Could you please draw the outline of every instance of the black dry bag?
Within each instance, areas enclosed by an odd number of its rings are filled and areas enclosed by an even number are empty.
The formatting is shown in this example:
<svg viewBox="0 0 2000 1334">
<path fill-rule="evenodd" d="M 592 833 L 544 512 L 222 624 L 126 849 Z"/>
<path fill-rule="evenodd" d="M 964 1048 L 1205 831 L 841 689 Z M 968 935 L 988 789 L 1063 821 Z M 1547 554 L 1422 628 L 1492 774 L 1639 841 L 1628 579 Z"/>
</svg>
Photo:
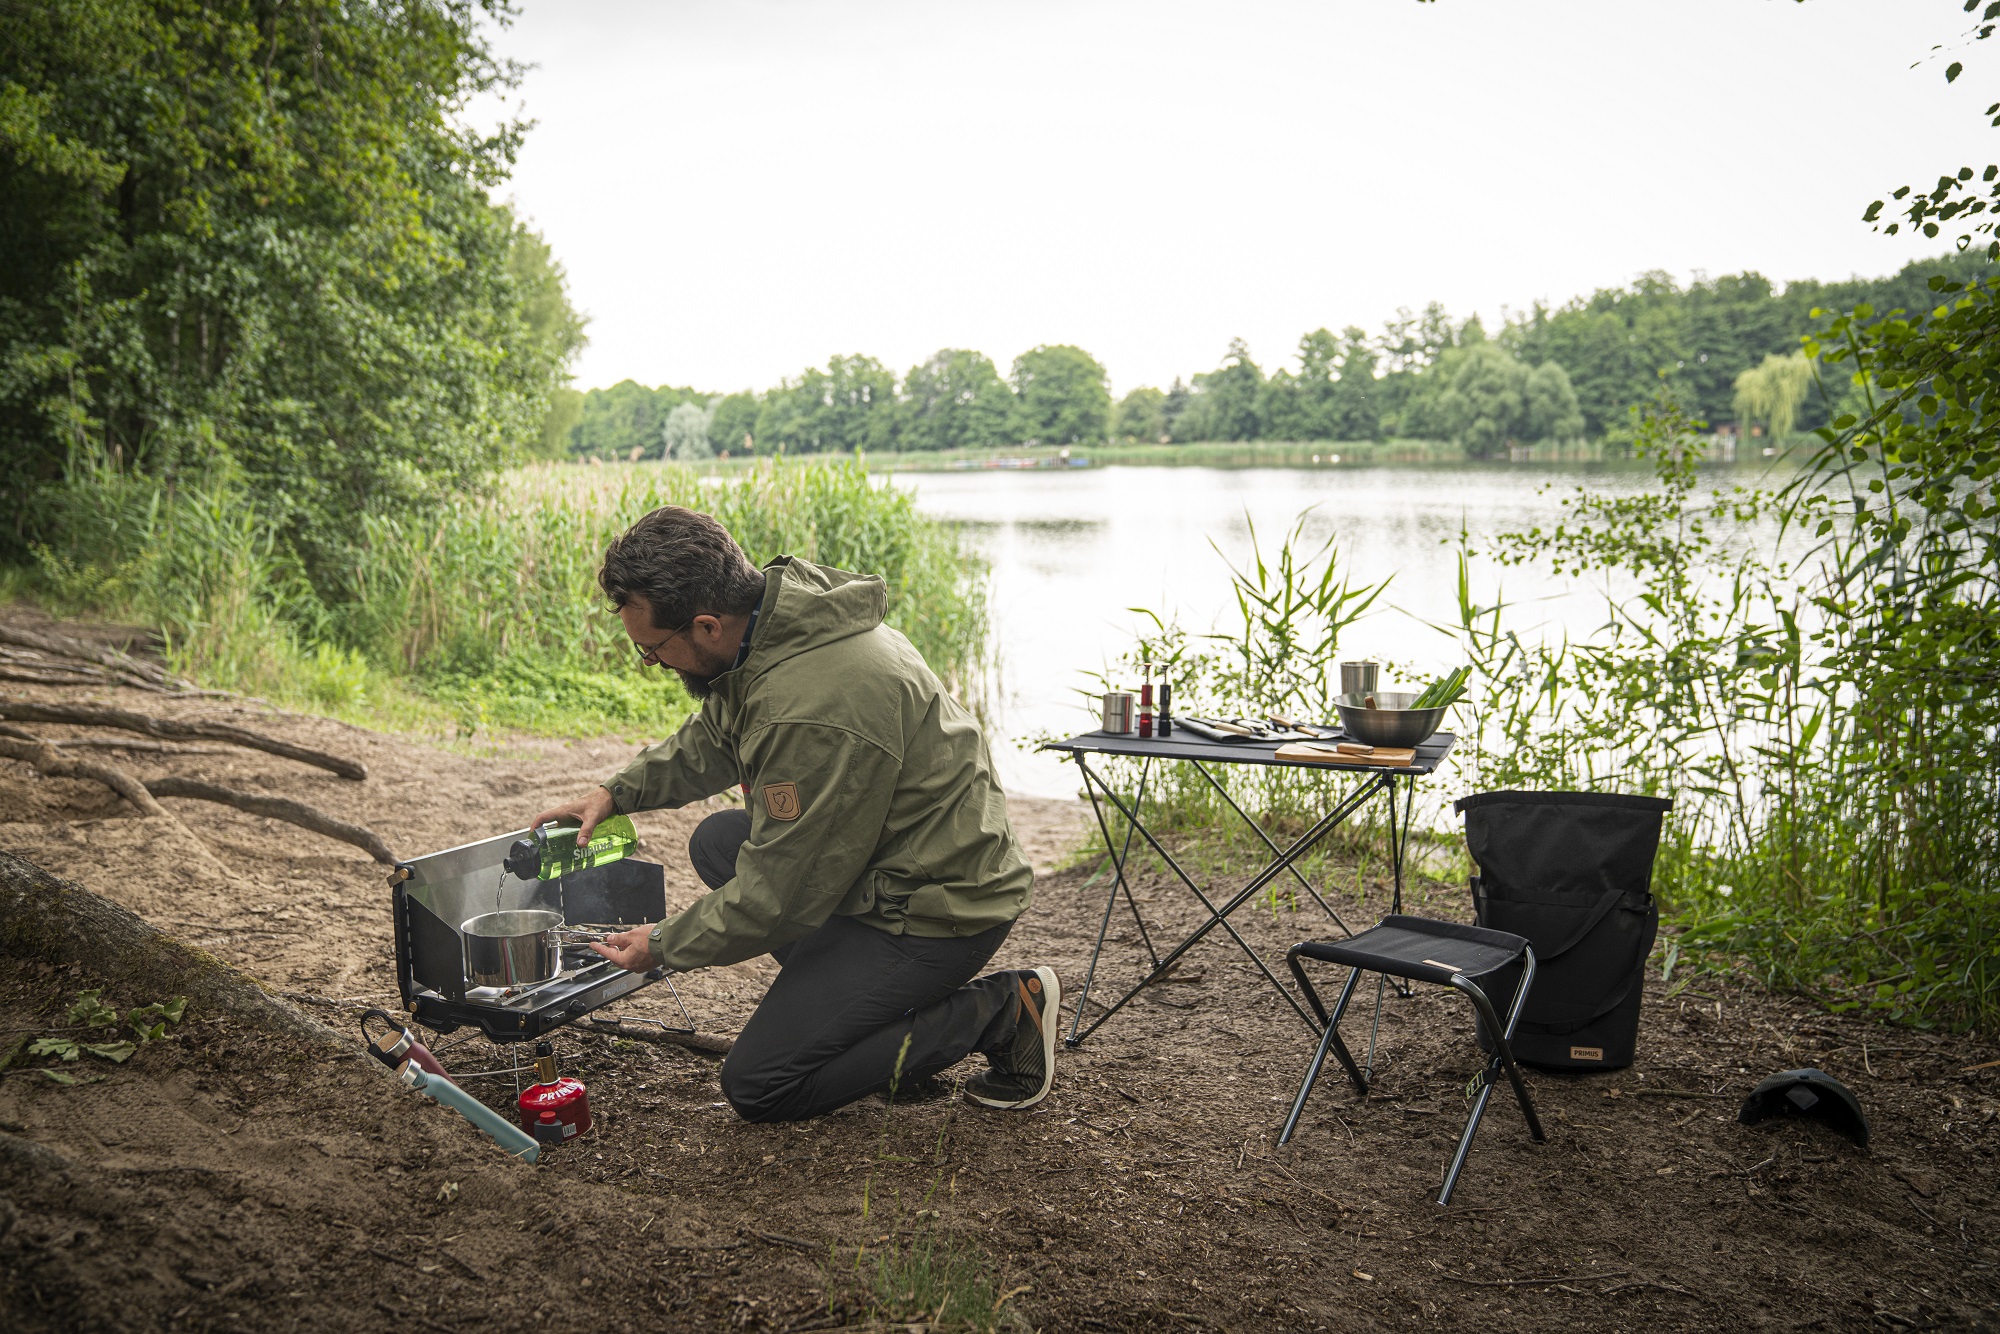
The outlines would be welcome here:
<svg viewBox="0 0 2000 1334">
<path fill-rule="evenodd" d="M 1468 847 L 1477 872 L 1471 882 L 1478 924 L 1528 938 L 1534 949 L 1537 972 L 1511 1046 L 1519 1062 L 1546 1069 L 1617 1069 L 1634 1061 L 1644 967 L 1657 934 L 1658 914 L 1649 883 L 1668 799 L 1603 793 L 1498 791 L 1461 798 L 1454 808 L 1465 816 Z"/>
</svg>

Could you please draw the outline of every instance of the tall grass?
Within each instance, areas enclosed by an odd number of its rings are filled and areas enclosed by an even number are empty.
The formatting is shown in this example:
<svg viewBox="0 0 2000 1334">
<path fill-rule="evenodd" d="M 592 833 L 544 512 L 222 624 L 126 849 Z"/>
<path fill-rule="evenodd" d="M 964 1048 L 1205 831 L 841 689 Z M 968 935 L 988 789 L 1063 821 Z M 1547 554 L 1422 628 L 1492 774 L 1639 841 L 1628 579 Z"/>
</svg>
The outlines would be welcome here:
<svg viewBox="0 0 2000 1334">
<path fill-rule="evenodd" d="M 784 553 L 886 578 L 890 623 L 907 634 L 951 688 L 968 695 L 978 687 L 987 634 L 981 573 L 948 530 L 917 513 L 908 494 L 872 484 L 859 464 L 800 467 L 779 460 L 727 480 L 703 479 L 680 468 L 537 466 L 510 472 L 492 493 L 451 503 L 422 520 L 366 520 L 352 602 L 330 606 L 317 599 L 227 484 L 183 488 L 109 471 L 77 476 L 44 494 L 63 541 L 40 549 L 28 587 L 53 603 L 142 619 L 161 627 L 176 665 L 209 684 L 324 706 L 362 706 L 370 692 L 411 691 L 444 709 L 464 732 L 495 726 L 550 730 L 654 730 L 675 724 L 692 705 L 670 673 L 637 671 L 628 641 L 594 581 L 608 540 L 652 508 L 675 503 L 714 513 L 758 563 Z"/>
</svg>

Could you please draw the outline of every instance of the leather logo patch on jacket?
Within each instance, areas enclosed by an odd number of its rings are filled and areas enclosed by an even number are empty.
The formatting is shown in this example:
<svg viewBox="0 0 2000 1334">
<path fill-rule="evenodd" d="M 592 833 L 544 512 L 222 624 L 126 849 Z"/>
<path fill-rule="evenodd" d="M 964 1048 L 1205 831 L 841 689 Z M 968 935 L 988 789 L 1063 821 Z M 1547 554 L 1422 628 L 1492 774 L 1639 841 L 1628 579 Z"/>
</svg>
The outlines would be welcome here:
<svg viewBox="0 0 2000 1334">
<path fill-rule="evenodd" d="M 762 789 L 763 799 L 768 816 L 774 820 L 789 821 L 796 819 L 801 814 L 801 806 L 796 784 L 788 782 L 766 784 Z"/>
</svg>

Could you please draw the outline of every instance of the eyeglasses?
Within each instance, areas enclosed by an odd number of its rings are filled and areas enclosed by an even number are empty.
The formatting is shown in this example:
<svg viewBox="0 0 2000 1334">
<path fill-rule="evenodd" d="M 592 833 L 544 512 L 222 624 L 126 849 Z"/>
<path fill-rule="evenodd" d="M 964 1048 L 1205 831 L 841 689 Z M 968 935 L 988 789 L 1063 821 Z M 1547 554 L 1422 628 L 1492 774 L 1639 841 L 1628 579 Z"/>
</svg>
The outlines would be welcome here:
<svg viewBox="0 0 2000 1334">
<path fill-rule="evenodd" d="M 656 665 L 660 663 L 658 653 L 666 644 L 676 637 L 687 632 L 691 628 L 691 624 L 671 632 L 655 643 L 650 645 L 634 643 L 633 647 L 638 654 L 641 666 Z"/>
</svg>

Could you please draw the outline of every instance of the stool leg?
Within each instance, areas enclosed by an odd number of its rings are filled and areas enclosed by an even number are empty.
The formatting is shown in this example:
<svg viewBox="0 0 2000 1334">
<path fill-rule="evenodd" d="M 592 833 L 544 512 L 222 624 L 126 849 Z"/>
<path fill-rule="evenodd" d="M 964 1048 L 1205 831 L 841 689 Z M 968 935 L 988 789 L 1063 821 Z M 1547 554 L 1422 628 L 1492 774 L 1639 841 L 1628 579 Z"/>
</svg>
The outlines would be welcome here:
<svg viewBox="0 0 2000 1334">
<path fill-rule="evenodd" d="M 1311 1090 L 1315 1084 L 1330 1050 L 1335 1052 L 1362 1095 L 1366 1095 L 1367 1087 L 1338 1033 L 1338 1022 L 1357 984 L 1360 970 L 1351 969 L 1339 999 L 1326 1024 L 1324 1033 L 1306 1072 L 1278 1141 L 1281 1146 L 1289 1142 L 1295 1132 Z"/>
<path fill-rule="evenodd" d="M 1378 974 L 1378 985 L 1371 1025 L 1366 1064 L 1366 1076 L 1372 1082 L 1372 1071 L 1386 982 L 1386 974 Z"/>
<path fill-rule="evenodd" d="M 1482 1085 L 1456 1150 L 1447 1170 L 1436 1202 L 1441 1206 L 1448 1204 L 1455 1187 L 1456 1181 L 1466 1161 L 1472 1143 L 1492 1090 L 1493 1085 L 1490 1078 L 1482 1080 Z"/>
<path fill-rule="evenodd" d="M 1527 983 L 1532 980 L 1533 963 L 1531 953 L 1527 961 L 1522 984 L 1518 987 L 1507 1024 L 1503 1027 L 1484 991 L 1463 976 L 1453 975 L 1449 984 L 1468 998 L 1489 1033 L 1493 1035 L 1496 1051 L 1480 1072 L 1480 1087 L 1457 1149 L 1448 1167 L 1438 1198 L 1439 1205 L 1447 1204 L 1464 1165 L 1500 1070 L 1506 1071 L 1528 1124 L 1532 1139 L 1539 1143 L 1545 1140 L 1542 1128 L 1512 1055 L 1508 1041 L 1525 997 Z"/>
<path fill-rule="evenodd" d="M 1335 1037 L 1335 1029 L 1329 1024 L 1307 1069 L 1277 1142 L 1281 1146 L 1289 1143 L 1302 1116 L 1306 1102 L 1321 1070 Z"/>
<path fill-rule="evenodd" d="M 1511 1040 L 1535 973 L 1536 963 L 1532 947 L 1524 949 L 1524 971 L 1511 1005 L 1504 1032 L 1492 1023 L 1490 1001 L 1487 1006 L 1489 1030 L 1497 1033 L 1496 1050 L 1506 1072 L 1531 1133 L 1531 1138 L 1538 1143 L 1547 1141 L 1537 1114 L 1511 1051 Z"/>
</svg>

